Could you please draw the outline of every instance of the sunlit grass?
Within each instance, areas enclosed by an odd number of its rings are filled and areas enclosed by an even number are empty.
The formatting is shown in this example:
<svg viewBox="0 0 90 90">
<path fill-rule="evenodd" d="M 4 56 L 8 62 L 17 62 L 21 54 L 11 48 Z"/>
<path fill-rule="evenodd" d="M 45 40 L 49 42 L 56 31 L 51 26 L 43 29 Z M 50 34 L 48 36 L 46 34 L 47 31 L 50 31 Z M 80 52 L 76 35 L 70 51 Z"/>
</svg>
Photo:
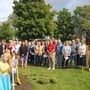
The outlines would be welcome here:
<svg viewBox="0 0 90 90">
<path fill-rule="evenodd" d="M 73 69 L 69 68 L 71 69 L 67 69 L 61 70 L 62 69 L 57 69 L 53 71 L 54 70 L 48 70 L 47 68 L 41 67 L 29 66 L 26 68 L 20 68 L 20 74 L 24 75 L 28 81 L 29 81 L 32 86 L 33 90 L 90 90 L 90 73 L 87 71 L 81 72 L 81 70 L 79 69 Z M 54 81 L 54 83 L 52 82 L 50 82 L 50 80 Z"/>
</svg>

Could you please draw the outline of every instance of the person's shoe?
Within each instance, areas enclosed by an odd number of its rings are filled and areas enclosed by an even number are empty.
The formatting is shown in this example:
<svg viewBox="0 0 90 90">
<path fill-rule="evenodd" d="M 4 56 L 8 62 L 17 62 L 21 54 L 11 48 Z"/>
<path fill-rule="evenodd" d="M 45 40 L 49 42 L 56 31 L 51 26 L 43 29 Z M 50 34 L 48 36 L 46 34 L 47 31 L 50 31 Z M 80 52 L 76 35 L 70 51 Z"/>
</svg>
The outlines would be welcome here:
<svg viewBox="0 0 90 90">
<path fill-rule="evenodd" d="M 90 73 L 90 69 L 89 67 L 89 71 Z"/>
<path fill-rule="evenodd" d="M 47 68 L 50 70 L 51 68 L 52 67 Z"/>
<path fill-rule="evenodd" d="M 82 67 L 82 73 L 84 71 L 84 67 Z"/>
<path fill-rule="evenodd" d="M 52 70 L 55 70 L 55 68 L 52 68 Z"/>
<path fill-rule="evenodd" d="M 15 83 L 10 85 L 14 86 L 12 85 L 17 86 L 17 84 Z"/>
</svg>

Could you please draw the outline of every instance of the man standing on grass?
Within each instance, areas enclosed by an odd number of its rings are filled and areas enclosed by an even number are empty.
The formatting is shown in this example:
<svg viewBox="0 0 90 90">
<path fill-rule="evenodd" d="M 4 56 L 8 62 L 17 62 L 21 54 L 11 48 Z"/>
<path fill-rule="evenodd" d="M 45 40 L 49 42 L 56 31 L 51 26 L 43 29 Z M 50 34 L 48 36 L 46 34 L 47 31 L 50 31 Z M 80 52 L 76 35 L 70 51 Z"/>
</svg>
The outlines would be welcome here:
<svg viewBox="0 0 90 90">
<path fill-rule="evenodd" d="M 55 68 L 55 43 L 54 45 L 52 40 L 50 40 L 50 42 L 48 46 L 47 45 L 47 50 L 49 62 L 49 68 L 47 69 L 51 69 L 51 67 L 53 71 Z"/>
<path fill-rule="evenodd" d="M 60 39 L 58 39 L 56 47 L 56 56 L 57 64 L 58 68 L 61 68 L 62 60 L 62 51 L 63 45 Z"/>
</svg>

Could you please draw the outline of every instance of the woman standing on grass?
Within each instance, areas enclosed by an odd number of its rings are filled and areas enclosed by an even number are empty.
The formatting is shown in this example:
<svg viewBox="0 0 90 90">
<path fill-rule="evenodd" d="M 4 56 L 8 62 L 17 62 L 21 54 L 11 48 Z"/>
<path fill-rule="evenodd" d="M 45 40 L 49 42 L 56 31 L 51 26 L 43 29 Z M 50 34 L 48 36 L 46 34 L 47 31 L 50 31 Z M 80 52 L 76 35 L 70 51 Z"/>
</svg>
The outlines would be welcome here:
<svg viewBox="0 0 90 90">
<path fill-rule="evenodd" d="M 0 63 L 0 90 L 11 90 L 10 76 L 9 72 L 10 70 L 10 63 L 9 65 L 10 60 L 8 59 L 10 59 L 8 55 L 8 54 L 5 53 L 4 55 L 3 53 L 2 60 Z"/>
<path fill-rule="evenodd" d="M 70 58 L 71 52 L 71 48 L 68 43 L 68 41 L 65 41 L 65 43 L 62 49 L 63 60 L 62 61 L 62 68 L 66 68 L 65 67 L 67 68 L 68 66 L 68 62 Z"/>
<path fill-rule="evenodd" d="M 83 41 L 82 39 L 81 44 L 78 49 L 79 58 L 78 65 L 81 65 L 82 66 L 82 70 L 83 72 L 85 65 L 86 67 L 86 45 L 84 39 Z"/>
<path fill-rule="evenodd" d="M 37 65 L 41 66 L 42 62 L 42 58 L 43 50 L 43 46 L 41 45 L 41 41 L 37 41 L 37 43 L 34 50 L 35 52 L 35 58 L 36 62 L 35 60 L 36 64 Z"/>
<path fill-rule="evenodd" d="M 27 59 L 28 47 L 26 45 L 24 41 L 23 41 L 19 49 L 20 58 L 21 58 L 22 67 L 27 67 L 27 63 L 28 57 Z"/>
</svg>

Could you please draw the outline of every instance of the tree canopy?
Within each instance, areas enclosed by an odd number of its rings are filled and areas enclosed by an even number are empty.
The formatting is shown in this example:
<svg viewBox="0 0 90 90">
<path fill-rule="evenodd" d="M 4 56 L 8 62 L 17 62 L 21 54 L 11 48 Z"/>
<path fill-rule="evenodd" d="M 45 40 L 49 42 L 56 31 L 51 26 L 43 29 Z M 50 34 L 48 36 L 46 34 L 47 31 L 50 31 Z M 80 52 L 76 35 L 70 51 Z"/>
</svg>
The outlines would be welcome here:
<svg viewBox="0 0 90 90">
<path fill-rule="evenodd" d="M 62 39 L 63 40 L 67 40 L 72 38 L 74 34 L 74 32 L 72 20 L 71 12 L 68 11 L 68 9 L 63 8 L 63 10 L 58 13 L 58 15 L 57 20 L 58 18 L 57 22 L 58 28 L 56 33 L 57 37 Z"/>
<path fill-rule="evenodd" d="M 75 29 L 77 36 L 81 37 L 82 35 L 89 31 L 90 31 L 90 5 L 87 6 L 79 7 L 78 6 L 74 12 L 74 14 L 73 18 L 74 22 L 73 22 L 75 26 Z"/>
<path fill-rule="evenodd" d="M 38 38 L 43 38 L 48 35 L 52 37 L 53 35 L 54 37 L 54 30 L 56 30 L 56 26 L 57 26 L 54 20 L 53 19 L 55 15 L 55 11 L 53 11 L 51 6 L 48 4 L 49 5 L 45 4 L 44 0 L 20 0 L 18 1 L 14 1 L 14 6 L 13 8 L 14 12 L 13 12 L 15 15 L 15 17 L 13 21 L 14 27 L 16 27 L 18 29 L 18 33 L 17 33 L 19 38 L 22 39 Z"/>
<path fill-rule="evenodd" d="M 14 33 L 12 28 L 9 22 L 3 22 L 0 26 L 0 40 L 5 39 L 6 40 L 13 39 L 14 35 Z"/>
</svg>

